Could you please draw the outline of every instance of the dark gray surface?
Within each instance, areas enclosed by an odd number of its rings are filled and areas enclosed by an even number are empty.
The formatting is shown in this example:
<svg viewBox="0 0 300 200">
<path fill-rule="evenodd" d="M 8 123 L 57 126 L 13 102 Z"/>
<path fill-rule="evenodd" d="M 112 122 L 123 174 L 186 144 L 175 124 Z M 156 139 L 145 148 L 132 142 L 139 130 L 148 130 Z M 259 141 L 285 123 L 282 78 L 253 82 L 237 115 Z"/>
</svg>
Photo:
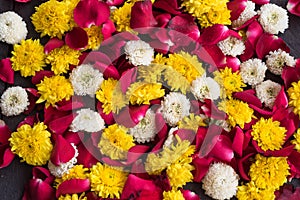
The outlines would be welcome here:
<svg viewBox="0 0 300 200">
<path fill-rule="evenodd" d="M 0 200 L 16 200 L 21 199 L 24 187 L 24 184 L 28 181 L 31 176 L 31 166 L 25 164 L 20 162 L 19 158 L 15 158 L 15 159 L 9 167 L 0 170 Z M 38 38 L 38 34 L 34 30 L 29 18 L 34 11 L 34 7 L 43 1 L 37 0 L 33 0 L 28 3 L 18 3 L 13 0 L 0 0 L 0 13 L 10 10 L 13 10 L 22 16 L 26 22 L 29 30 L 28 38 Z M 295 16 L 290 15 L 290 28 L 282 35 L 280 35 L 285 41 L 291 49 L 291 54 L 296 57 L 300 57 L 300 41 L 299 37 L 300 31 L 300 18 Z M 9 126 L 13 130 L 15 130 L 16 126 L 25 116 L 23 115 L 15 117 L 9 117 L 11 118 L 4 117 L 0 115 L 1 119 L 3 119 Z M 12 50 L 12 46 L 0 42 L 0 59 L 10 57 L 10 51 Z M 201 188 L 200 184 L 189 184 L 187 187 L 194 191 L 201 196 L 201 199 L 210 199 L 207 197 L 203 196 L 203 193 L 200 188 Z M 21 85 L 25 87 L 31 84 L 27 81 L 23 81 L 26 79 L 21 78 L 17 72 L 15 81 L 15 85 Z M 288 0 L 274 0 L 270 1 L 284 7 L 286 6 Z M 8 85 L 0 81 L 0 95 Z M 295 180 L 294 183 L 299 184 L 299 180 Z"/>
</svg>

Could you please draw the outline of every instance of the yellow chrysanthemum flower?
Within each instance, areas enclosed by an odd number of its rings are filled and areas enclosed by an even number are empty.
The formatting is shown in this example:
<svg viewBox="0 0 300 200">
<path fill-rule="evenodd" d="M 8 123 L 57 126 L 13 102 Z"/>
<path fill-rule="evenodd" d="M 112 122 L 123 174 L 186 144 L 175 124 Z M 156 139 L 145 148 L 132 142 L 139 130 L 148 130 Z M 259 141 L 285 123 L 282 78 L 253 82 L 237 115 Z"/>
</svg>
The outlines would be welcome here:
<svg viewBox="0 0 300 200">
<path fill-rule="evenodd" d="M 34 76 L 36 72 L 42 70 L 45 65 L 46 67 L 45 60 L 44 47 L 41 45 L 39 40 L 35 40 L 29 39 L 27 40 L 23 40 L 22 39 L 21 44 L 15 44 L 12 53 L 11 61 L 12 63 L 12 69 L 15 71 L 20 71 L 21 75 L 21 76 L 25 77 L 30 76 Z"/>
<path fill-rule="evenodd" d="M 70 25 L 70 30 L 74 27 L 78 26 L 77 25 L 75 21 L 74 20 L 74 15 L 73 17 L 74 10 L 79 2 L 81 1 L 79 0 L 63 0 L 61 1 L 67 5 L 65 6 L 69 9 L 66 10 L 66 15 L 72 16 L 71 17 L 71 19 L 69 23 Z"/>
<path fill-rule="evenodd" d="M 193 179 L 194 178 L 192 173 L 190 172 L 195 169 L 194 168 L 191 164 L 187 163 L 174 163 L 167 167 L 167 170 L 166 170 L 168 178 L 169 178 L 170 184 L 172 187 L 173 188 L 182 188 L 187 183 L 192 181 Z"/>
<path fill-rule="evenodd" d="M 113 168 L 109 166 L 105 165 L 102 165 L 99 161 L 96 165 L 92 166 L 90 175 L 91 189 L 91 191 L 94 191 L 99 197 L 106 198 L 120 198 L 120 194 L 122 191 L 124 186 L 127 179 L 128 174 L 125 172 L 120 168 Z"/>
<path fill-rule="evenodd" d="M 110 78 L 108 79 L 103 81 L 101 85 L 99 90 L 96 93 L 96 97 L 102 104 L 103 111 L 105 114 L 109 114 L 111 112 L 117 113 L 125 106 L 129 103 L 129 99 L 127 99 L 126 95 L 123 94 L 120 88 L 119 82 L 114 79 Z"/>
<path fill-rule="evenodd" d="M 173 190 L 169 191 L 164 191 L 163 194 L 163 200 L 185 200 L 185 199 L 183 195 L 180 190 Z"/>
<path fill-rule="evenodd" d="M 169 58 L 164 57 L 164 55 L 160 53 L 158 53 L 157 55 L 156 53 L 154 60 L 151 62 L 155 64 L 165 65 L 168 59 Z"/>
<path fill-rule="evenodd" d="M 289 98 L 289 106 L 292 106 L 293 108 L 293 112 L 299 116 L 300 118 L 300 81 L 296 82 L 293 82 L 292 85 L 287 91 Z"/>
<path fill-rule="evenodd" d="M 231 68 L 226 67 L 226 68 L 221 70 L 214 73 L 215 77 L 215 80 L 220 84 L 224 91 L 222 91 L 222 97 L 225 98 L 225 97 L 230 98 L 232 97 L 232 93 L 236 92 L 240 92 L 243 91 L 242 87 L 246 87 L 246 85 L 243 81 L 238 71 L 233 73 L 231 69 Z"/>
<path fill-rule="evenodd" d="M 36 85 L 38 90 L 38 93 L 42 96 L 38 99 L 36 103 L 41 103 L 45 101 L 46 101 L 45 107 L 46 106 L 47 107 L 50 105 L 54 106 L 55 104 L 56 103 L 65 99 L 65 100 L 69 100 L 73 94 L 73 89 L 71 84 L 69 80 L 62 76 L 53 76 L 49 78 L 45 77 L 39 84 Z"/>
<path fill-rule="evenodd" d="M 205 72 L 202 66 L 202 65 L 201 61 L 200 63 L 196 55 L 191 55 L 188 53 L 182 51 L 179 53 L 169 54 L 169 58 L 167 59 L 166 64 L 170 66 L 185 77 L 189 83 L 190 83 L 198 77 L 203 75 L 204 71 Z"/>
<path fill-rule="evenodd" d="M 294 139 L 290 142 L 295 145 L 294 149 L 296 149 L 299 153 L 300 151 L 300 129 L 297 129 L 297 132 L 293 135 L 295 139 Z"/>
<path fill-rule="evenodd" d="M 135 1 L 128 1 L 124 3 L 123 6 L 116 9 L 111 13 L 111 17 L 112 21 L 116 24 L 116 30 L 120 32 L 128 31 L 131 30 L 130 25 L 131 13 L 131 9 L 133 6 L 135 2 Z"/>
<path fill-rule="evenodd" d="M 178 128 L 181 129 L 186 129 L 191 130 L 195 132 L 197 132 L 197 131 L 200 125 L 201 126 L 206 126 L 206 125 L 203 121 L 203 117 L 202 119 L 199 115 L 195 115 L 194 113 L 189 114 L 191 115 L 185 117 L 180 121 L 178 123 Z"/>
<path fill-rule="evenodd" d="M 79 63 L 79 56 L 81 55 L 80 51 L 72 49 L 66 45 L 63 46 L 55 49 L 50 52 L 46 57 L 46 62 L 47 64 L 51 64 L 51 70 L 55 73 L 53 74 L 57 75 L 64 73 L 68 73 L 67 72 L 69 69 L 69 65 L 78 65 Z"/>
<path fill-rule="evenodd" d="M 194 145 L 190 145 L 190 142 L 186 140 L 182 141 L 177 137 L 178 143 L 175 145 L 173 144 L 169 147 L 164 148 L 159 154 L 151 153 L 148 154 L 145 164 L 145 170 L 150 174 L 159 174 L 170 165 L 175 163 L 188 164 L 192 162 L 191 156 L 194 152 L 195 151 L 195 147 Z"/>
<path fill-rule="evenodd" d="M 227 4 L 228 0 L 183 0 L 182 4 L 181 5 L 186 8 L 184 9 L 198 19 L 200 24 L 203 28 L 214 25 L 215 24 L 220 24 L 229 25 L 231 24 L 230 15 L 230 11 L 227 7 Z"/>
<path fill-rule="evenodd" d="M 40 33 L 41 33 L 41 37 L 48 35 L 51 37 L 57 37 L 61 39 L 64 33 L 71 30 L 73 27 L 71 26 L 71 22 L 72 16 L 68 6 L 70 5 L 64 1 L 50 0 L 46 2 L 35 8 L 37 10 L 36 11 L 31 17 L 32 22 L 35 27 L 35 30 Z"/>
<path fill-rule="evenodd" d="M 138 70 L 137 75 L 137 79 L 146 83 L 162 83 L 163 81 L 163 76 L 164 70 L 168 67 L 162 64 L 151 64 L 148 66 L 139 66 L 137 70 Z"/>
<path fill-rule="evenodd" d="M 183 76 L 180 72 L 176 71 L 173 67 L 169 66 L 168 65 L 165 69 L 165 70 L 163 73 L 164 80 L 171 91 L 181 91 L 181 93 L 185 94 L 190 91 L 191 84 L 190 83 L 185 76 Z"/>
<path fill-rule="evenodd" d="M 18 128 L 17 131 L 12 133 L 9 139 L 12 152 L 18 155 L 22 160 L 31 165 L 42 165 L 46 164 L 50 157 L 53 146 L 50 139 L 51 133 L 45 129 L 48 127 L 41 122 L 36 124 L 32 127 L 27 124 L 25 124 Z"/>
<path fill-rule="evenodd" d="M 284 127 L 280 127 L 280 122 L 278 121 L 273 121 L 271 118 L 267 119 L 262 118 L 252 126 L 252 130 L 251 135 L 252 135 L 254 140 L 256 140 L 261 149 L 265 151 L 270 150 L 280 150 L 285 141 L 285 134 L 287 131 Z"/>
<path fill-rule="evenodd" d="M 220 110 L 224 111 L 228 116 L 228 121 L 231 126 L 234 127 L 237 125 L 238 125 L 242 128 L 244 128 L 244 124 L 247 123 L 251 122 L 254 111 L 252 108 L 250 108 L 248 104 L 239 100 L 234 99 L 230 99 L 228 100 L 224 100 L 221 102 L 220 102 L 218 106 Z"/>
<path fill-rule="evenodd" d="M 76 179 L 87 179 L 88 177 L 88 173 L 89 169 L 84 167 L 83 165 L 75 165 L 67 172 L 69 173 L 64 173 L 62 177 L 61 178 L 57 178 L 56 177 L 55 182 L 57 186 L 63 182 L 67 180 Z"/>
<path fill-rule="evenodd" d="M 274 190 L 272 188 L 262 189 L 255 186 L 254 182 L 251 181 L 245 185 L 238 186 L 238 190 L 236 196 L 238 199 L 239 200 L 261 200 L 274 200 L 275 198 Z"/>
<path fill-rule="evenodd" d="M 79 197 L 78 194 L 68 194 L 59 196 L 58 200 L 87 200 L 87 197 L 85 197 L 85 193 L 82 193 Z"/>
<path fill-rule="evenodd" d="M 117 159 L 126 159 L 128 150 L 132 147 L 135 146 L 133 136 L 127 134 L 127 129 L 124 127 L 117 124 L 113 124 L 104 129 L 99 143 L 98 146 L 100 149 L 101 153 L 108 156 L 112 159 L 116 160 Z"/>
<path fill-rule="evenodd" d="M 99 48 L 102 41 L 103 41 L 102 28 L 100 26 L 96 26 L 92 25 L 91 27 L 83 29 L 87 32 L 88 38 L 88 44 L 86 48 L 89 49 L 95 50 Z"/>
<path fill-rule="evenodd" d="M 147 104 L 149 105 L 151 100 L 157 99 L 162 97 L 166 94 L 165 93 L 164 89 L 162 89 L 162 84 L 158 83 L 148 83 L 140 82 L 136 82 L 132 84 L 131 84 L 126 93 L 126 94 L 132 105 L 139 104 L 137 105 L 143 104 Z"/>
<path fill-rule="evenodd" d="M 249 175 L 251 179 L 257 187 L 261 189 L 265 189 L 272 188 L 274 191 L 280 188 L 283 184 L 287 182 L 287 176 L 290 175 L 289 169 L 289 165 L 287 159 L 287 157 L 265 157 L 259 154 L 257 154 L 255 158 L 255 162 L 250 166 Z"/>
</svg>

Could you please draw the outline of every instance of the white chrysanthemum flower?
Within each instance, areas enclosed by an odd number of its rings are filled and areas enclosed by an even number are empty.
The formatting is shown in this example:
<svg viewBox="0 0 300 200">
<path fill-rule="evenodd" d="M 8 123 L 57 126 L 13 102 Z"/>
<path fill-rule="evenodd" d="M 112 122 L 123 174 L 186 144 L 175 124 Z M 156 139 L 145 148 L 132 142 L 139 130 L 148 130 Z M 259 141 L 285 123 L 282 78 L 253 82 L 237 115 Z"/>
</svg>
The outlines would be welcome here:
<svg viewBox="0 0 300 200">
<path fill-rule="evenodd" d="M 182 94 L 177 92 L 171 92 L 171 93 L 164 97 L 164 101 L 162 101 L 162 113 L 163 117 L 169 125 L 174 126 L 182 119 L 186 116 L 188 116 L 190 112 L 189 113 L 190 107 L 190 102 L 185 95 Z"/>
<path fill-rule="evenodd" d="M 226 38 L 226 39 L 221 41 L 217 44 L 219 48 L 220 48 L 224 55 L 229 55 L 235 57 L 244 53 L 245 47 L 244 42 L 242 40 L 235 37 L 229 36 L 231 37 Z"/>
<path fill-rule="evenodd" d="M 2 109 L 2 114 L 6 116 L 12 116 L 21 114 L 22 112 L 26 110 L 26 109 L 29 104 L 28 95 L 25 89 L 19 86 L 14 86 L 16 87 L 11 87 L 5 90 L 1 97 L 0 103 L 1 111 Z"/>
<path fill-rule="evenodd" d="M 265 31 L 272 34 L 278 34 L 279 32 L 283 33 L 288 27 L 289 20 L 288 15 L 286 10 L 282 8 L 277 5 L 273 4 L 266 4 L 262 6 L 261 5 L 260 11 L 258 11 L 259 16 L 258 20 L 262 26 Z"/>
<path fill-rule="evenodd" d="M 270 80 L 267 80 L 256 86 L 256 94 L 260 101 L 265 104 L 266 107 L 271 108 L 273 107 L 275 100 L 281 89 L 281 85 L 277 83 Z"/>
<path fill-rule="evenodd" d="M 220 96 L 220 88 L 219 84 L 212 78 L 210 77 L 205 77 L 205 75 L 198 77 L 192 82 L 191 91 L 196 98 L 201 101 L 202 101 L 205 99 L 210 99 L 215 100 L 219 98 Z"/>
<path fill-rule="evenodd" d="M 99 113 L 92 110 L 88 108 L 84 108 L 86 109 L 82 109 L 76 112 L 77 114 L 78 115 L 74 118 L 70 127 L 70 130 L 73 132 L 83 131 L 90 132 L 97 132 L 105 128 L 105 123 L 103 119 L 101 117 Z"/>
<path fill-rule="evenodd" d="M 93 97 L 103 81 L 104 80 L 103 75 L 99 70 L 93 68 L 93 66 L 89 64 L 84 64 L 79 66 L 74 69 L 73 70 L 70 76 L 70 80 L 72 84 L 75 94 L 82 96 L 87 95 Z"/>
<path fill-rule="evenodd" d="M 124 48 L 127 60 L 128 58 L 129 60 L 129 62 L 136 66 L 142 65 L 146 65 L 146 66 L 150 65 L 153 59 L 154 55 L 154 49 L 147 43 L 141 40 L 133 40 L 127 42 Z"/>
<path fill-rule="evenodd" d="M 9 44 L 15 44 L 21 42 L 21 40 L 26 39 L 26 38 L 28 31 L 26 27 L 26 23 L 22 20 L 24 19 L 16 13 L 12 11 L 8 11 L 0 14 L 0 41 L 5 42 Z"/>
<path fill-rule="evenodd" d="M 178 127 L 174 127 L 170 128 L 170 129 L 168 133 L 168 136 L 164 143 L 163 148 L 171 148 L 171 145 L 174 144 L 175 140 L 176 142 L 176 137 L 174 136 L 174 132 L 178 130 Z"/>
<path fill-rule="evenodd" d="M 236 20 L 232 21 L 232 25 L 235 29 L 236 28 L 241 26 L 257 14 L 257 12 L 255 10 L 255 3 L 254 3 L 251 1 L 247 1 L 246 4 L 246 6 L 244 10 Z"/>
<path fill-rule="evenodd" d="M 51 174 L 58 178 L 60 178 L 64 175 L 62 174 L 68 173 L 70 169 L 74 167 L 74 166 L 77 162 L 78 152 L 77 148 L 72 142 L 71 144 L 75 151 L 75 153 L 72 159 L 66 163 L 62 163 L 58 166 L 54 165 L 51 161 L 50 159 L 48 163 L 48 168 Z"/>
<path fill-rule="evenodd" d="M 259 59 L 255 58 L 254 59 L 250 59 L 240 64 L 240 74 L 244 82 L 252 86 L 254 86 L 260 83 L 264 80 L 265 76 L 265 71 L 266 73 L 267 68 L 266 64 Z"/>
<path fill-rule="evenodd" d="M 134 127 L 129 129 L 129 134 L 133 136 L 135 141 L 139 142 L 137 143 L 142 143 L 149 142 L 153 140 L 157 132 L 155 124 L 155 113 L 150 109 L 148 109 L 146 113 L 144 118 L 135 126 Z"/>
<path fill-rule="evenodd" d="M 215 199 L 220 200 L 229 199 L 235 195 L 237 191 L 239 177 L 232 167 L 223 163 L 215 163 L 211 164 L 207 173 L 203 179 L 202 182 L 202 187 L 205 191 L 205 194 Z"/>
<path fill-rule="evenodd" d="M 266 59 L 267 68 L 273 73 L 277 75 L 281 75 L 284 67 L 287 66 L 294 66 L 296 63 L 295 59 L 288 53 L 280 49 L 279 49 L 272 52 L 269 52 L 269 55 L 266 56 L 267 60 Z"/>
</svg>

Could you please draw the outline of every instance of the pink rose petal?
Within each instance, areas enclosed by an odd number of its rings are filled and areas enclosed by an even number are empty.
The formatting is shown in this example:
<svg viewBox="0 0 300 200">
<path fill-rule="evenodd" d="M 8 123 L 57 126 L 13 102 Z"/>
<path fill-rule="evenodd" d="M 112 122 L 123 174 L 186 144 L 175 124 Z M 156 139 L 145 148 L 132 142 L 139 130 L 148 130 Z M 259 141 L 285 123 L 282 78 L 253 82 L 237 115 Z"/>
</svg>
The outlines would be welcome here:
<svg viewBox="0 0 300 200">
<path fill-rule="evenodd" d="M 299 79 L 300 81 L 300 74 L 296 68 L 294 67 L 285 67 L 283 70 L 282 74 L 282 78 L 284 81 L 285 87 L 288 88 L 292 85 L 290 84 L 294 82 L 298 82 Z"/>
<path fill-rule="evenodd" d="M 55 143 L 50 159 L 52 163 L 58 166 L 59 165 L 62 163 L 66 163 L 71 160 L 74 156 L 75 154 L 75 150 L 73 146 L 60 135 L 58 135 L 56 139 Z"/>
<path fill-rule="evenodd" d="M 195 171 L 193 172 L 194 176 L 194 181 L 197 182 L 201 182 L 201 181 L 206 174 L 209 168 L 209 167 L 213 160 L 214 159 L 210 157 L 208 158 L 203 158 L 195 157 L 197 158 L 193 159 L 193 162 L 192 162 L 195 168 Z"/>
<path fill-rule="evenodd" d="M 152 13 L 152 3 L 150 0 L 146 0 L 144 1 L 139 1 L 135 3 L 131 10 L 130 27 L 133 29 L 145 27 L 151 27 L 157 24 L 157 23 Z"/>
<path fill-rule="evenodd" d="M 86 191 L 90 189 L 90 183 L 89 179 L 70 179 L 72 180 L 67 180 L 61 183 L 58 187 L 56 191 L 56 197 L 58 198 L 60 195 L 71 194 L 81 193 Z"/>
<path fill-rule="evenodd" d="M 114 123 L 115 123 L 115 122 L 112 112 L 108 113 L 110 114 L 106 114 L 103 112 L 102 103 L 98 102 L 97 102 L 97 108 L 98 112 L 103 119 L 104 119 L 105 123 L 105 124 L 110 125 Z"/>
<path fill-rule="evenodd" d="M 102 29 L 101 29 L 103 37 L 104 40 L 108 39 L 116 30 L 114 23 L 113 24 L 112 20 L 109 19 L 102 25 Z"/>
<path fill-rule="evenodd" d="M 238 127 L 239 126 L 235 127 L 235 132 L 234 130 L 235 134 L 234 139 L 232 145 L 234 151 L 241 157 L 242 157 L 243 151 L 244 138 L 244 134 L 242 130 Z"/>
<path fill-rule="evenodd" d="M 158 15 L 155 17 L 155 19 L 157 22 L 157 27 L 165 28 L 168 24 L 169 20 L 170 22 L 171 16 L 171 15 L 167 13 L 163 13 Z"/>
<path fill-rule="evenodd" d="M 235 1 L 228 2 L 227 5 L 228 9 L 232 11 L 230 12 L 231 16 L 231 21 L 238 19 L 238 18 L 243 11 L 245 10 L 246 6 L 246 4 L 247 0 L 233 0 Z"/>
<path fill-rule="evenodd" d="M 245 40 L 247 41 L 243 44 L 245 44 L 245 49 L 244 53 L 240 56 L 241 61 L 244 62 L 253 57 L 255 53 L 255 49 L 254 48 L 250 42 L 249 40 Z"/>
<path fill-rule="evenodd" d="M 236 57 L 230 56 L 226 56 L 226 63 L 227 67 L 231 68 L 233 73 L 234 72 L 235 72 L 239 70 L 240 68 L 240 64 L 241 64 L 240 60 Z"/>
<path fill-rule="evenodd" d="M 249 104 L 254 105 L 259 108 L 263 107 L 261 102 L 256 96 L 253 89 L 250 90 L 245 90 L 242 92 L 237 92 L 233 94 L 234 97 L 245 102 Z"/>
<path fill-rule="evenodd" d="M 203 30 L 203 34 L 202 32 L 201 34 L 198 41 L 201 45 L 211 45 L 216 44 L 221 41 L 228 37 L 229 35 L 229 30 L 227 26 L 216 24 L 218 25 L 214 25 Z"/>
<path fill-rule="evenodd" d="M 25 190 L 23 195 L 22 200 L 51 200 L 55 199 L 55 189 L 48 184 L 49 183 L 44 182 L 40 179 L 31 179 L 28 184 L 28 185 L 25 186 Z"/>
<path fill-rule="evenodd" d="M 5 58 L 0 61 L 0 79 L 4 82 L 11 84 L 15 83 L 14 82 L 14 71 L 11 66 L 11 63 L 10 58 Z"/>
<path fill-rule="evenodd" d="M 34 167 L 32 170 L 33 179 L 40 179 L 49 184 L 52 184 L 55 178 L 53 175 L 51 175 L 50 171 L 48 169 L 41 167 Z"/>
<path fill-rule="evenodd" d="M 181 191 L 185 200 L 200 200 L 200 197 L 195 193 L 189 190 L 185 190 L 181 189 Z"/>
<path fill-rule="evenodd" d="M 121 91 L 125 94 L 130 85 L 136 81 L 137 73 L 137 67 L 135 67 L 130 69 L 129 69 L 123 73 L 119 81 L 121 89 Z"/>
<path fill-rule="evenodd" d="M 141 119 L 144 118 L 145 115 L 149 107 L 149 105 L 143 105 L 139 106 L 127 106 L 122 109 L 118 114 L 113 114 L 114 118 L 117 123 L 122 125 L 128 128 L 133 127 L 140 122 Z"/>
<path fill-rule="evenodd" d="M 36 85 L 37 84 L 41 82 L 44 78 L 45 77 L 50 77 L 54 75 L 54 72 L 52 71 L 41 70 L 43 71 L 36 72 L 35 76 L 32 77 L 32 83 Z"/>
<path fill-rule="evenodd" d="M 71 115 L 64 116 L 60 118 L 58 118 L 50 122 L 49 125 L 48 124 L 50 130 L 54 133 L 59 134 L 63 134 L 67 129 L 68 131 L 68 129 L 72 122 L 74 118 L 73 114 L 69 114 Z"/>
<path fill-rule="evenodd" d="M 110 12 L 109 7 L 106 3 L 96 0 L 81 0 L 77 5 L 75 9 L 74 10 L 74 20 L 79 27 L 83 28 L 87 28 L 91 26 L 92 25 L 100 26 L 101 25 L 109 19 Z"/>
<path fill-rule="evenodd" d="M 223 135 L 219 135 L 219 136 L 214 137 L 212 143 L 213 147 L 209 153 L 207 154 L 219 160 L 226 162 L 230 162 L 234 156 L 234 153 L 232 147 L 232 143 L 228 136 Z"/>
<path fill-rule="evenodd" d="M 91 151 L 86 148 L 87 147 L 89 146 L 90 147 L 93 145 L 91 144 L 86 144 L 86 141 L 85 144 L 82 143 L 77 146 L 78 151 L 79 155 L 78 154 L 77 160 L 78 164 L 81 164 L 85 166 L 83 167 L 89 168 L 96 164 L 96 163 L 100 161 L 95 157 L 96 155 L 91 149 Z M 99 153 L 99 149 L 97 149 L 98 151 Z"/>
<path fill-rule="evenodd" d="M 117 6 L 123 4 L 125 0 L 108 0 L 106 1 L 107 5 L 112 6 Z"/>
<path fill-rule="evenodd" d="M 59 48 L 63 46 L 64 45 L 64 41 L 57 38 L 52 38 L 45 44 L 44 49 L 45 54 L 47 54 L 51 52 L 53 50 L 57 48 Z"/>
<path fill-rule="evenodd" d="M 256 4 L 261 5 L 270 3 L 270 0 L 251 0 Z"/>
<path fill-rule="evenodd" d="M 88 44 L 88 37 L 87 32 L 83 29 L 79 27 L 74 27 L 71 31 L 66 34 L 65 39 L 65 43 L 71 48 L 76 50 L 80 50 L 85 48 Z"/>
<path fill-rule="evenodd" d="M 258 40 L 263 33 L 264 32 L 262 27 L 259 22 L 255 21 L 253 21 L 248 27 L 246 34 L 247 35 L 247 39 L 252 46 L 255 47 L 257 43 Z"/>
<path fill-rule="evenodd" d="M 287 10 L 291 13 L 295 15 L 300 16 L 300 4 L 299 0 L 289 0 L 287 6 Z"/>
<path fill-rule="evenodd" d="M 32 1 L 30 0 L 15 0 L 16 2 L 25 3 Z"/>
<path fill-rule="evenodd" d="M 10 148 L 9 144 L 4 144 L 6 145 L 1 144 L 0 147 L 0 169 L 1 169 L 10 165 L 13 160 L 15 156 L 15 154 L 13 154 Z"/>
<path fill-rule="evenodd" d="M 249 154 L 238 160 L 238 170 L 241 178 L 247 181 L 251 180 L 250 179 L 250 176 L 249 178 L 248 174 L 250 167 L 251 163 L 250 158 L 256 154 L 254 153 L 249 153 Z"/>
<path fill-rule="evenodd" d="M 136 145 L 132 147 L 128 150 L 127 155 L 127 159 L 126 164 L 129 165 L 127 164 L 132 164 L 134 162 L 145 153 L 149 150 L 150 147 L 145 145 Z"/>
<path fill-rule="evenodd" d="M 168 12 L 169 13 L 175 15 L 177 15 L 181 13 L 180 10 L 179 5 L 178 7 L 178 2 L 175 0 L 156 0 L 153 5 L 156 8 L 158 8 Z"/>
</svg>

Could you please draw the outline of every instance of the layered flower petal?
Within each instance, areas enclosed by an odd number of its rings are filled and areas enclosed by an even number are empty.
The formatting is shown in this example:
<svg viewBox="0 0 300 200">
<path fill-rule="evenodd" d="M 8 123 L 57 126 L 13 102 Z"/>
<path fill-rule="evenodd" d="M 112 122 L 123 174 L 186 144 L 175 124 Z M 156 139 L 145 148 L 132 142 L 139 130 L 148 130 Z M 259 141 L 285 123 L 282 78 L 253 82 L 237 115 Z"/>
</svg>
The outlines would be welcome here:
<svg viewBox="0 0 300 200">
<path fill-rule="evenodd" d="M 295 15 L 300 16 L 300 2 L 297 0 L 289 0 L 287 6 L 288 11 L 291 13 Z"/>
<path fill-rule="evenodd" d="M 203 30 L 203 34 L 202 32 L 201 34 L 198 41 L 201 45 L 211 45 L 216 44 L 222 40 L 223 40 L 229 36 L 230 32 L 227 26 L 222 25 L 218 24 L 217 24 Z"/>
<path fill-rule="evenodd" d="M 157 24 L 157 23 L 152 13 L 152 3 L 150 0 L 146 0 L 144 1 L 139 1 L 135 3 L 131 10 L 130 27 L 133 29 L 145 27 L 151 27 Z"/>
<path fill-rule="evenodd" d="M 75 150 L 73 146 L 60 135 L 58 135 L 56 139 L 54 148 L 51 154 L 51 155 L 50 159 L 52 163 L 58 166 L 59 165 L 62 163 L 66 163 L 71 160 L 74 156 L 75 154 Z"/>
<path fill-rule="evenodd" d="M 0 62 L 0 78 L 2 81 L 7 83 L 12 84 L 14 83 L 14 70 L 12 69 L 11 62 L 9 58 L 5 58 L 7 59 L 2 59 Z"/>
</svg>

